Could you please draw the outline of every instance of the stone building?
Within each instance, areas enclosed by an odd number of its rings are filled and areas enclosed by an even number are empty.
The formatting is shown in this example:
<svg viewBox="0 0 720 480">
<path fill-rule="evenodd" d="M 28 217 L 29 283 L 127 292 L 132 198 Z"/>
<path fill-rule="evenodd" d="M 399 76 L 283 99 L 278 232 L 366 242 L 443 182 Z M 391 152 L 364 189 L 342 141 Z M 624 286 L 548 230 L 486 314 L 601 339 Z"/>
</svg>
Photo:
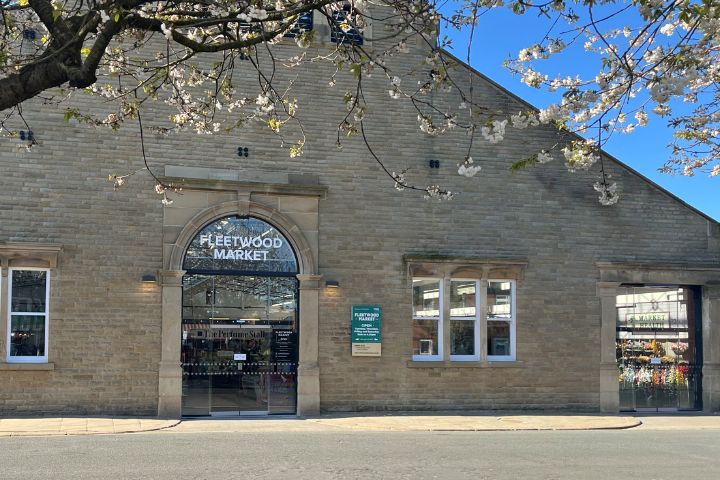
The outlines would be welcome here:
<svg viewBox="0 0 720 480">
<path fill-rule="evenodd" d="M 476 142 L 471 155 L 483 169 L 475 178 L 458 177 L 456 163 L 467 148 L 461 133 L 422 137 L 411 105 L 388 102 L 387 81 L 378 75 L 366 80 L 365 93 L 372 108 L 365 121 L 366 133 L 392 171 L 408 168 L 416 184 L 442 184 L 462 192 L 450 202 L 429 201 L 395 189 L 358 139 L 349 140 L 341 151 L 335 145 L 343 94 L 353 81 L 339 76 L 336 88 L 326 87 L 332 69 L 300 67 L 295 87 L 308 137 L 305 157 L 291 159 L 265 127 L 251 125 L 229 134 L 146 136 L 145 145 L 151 168 L 184 190 L 162 206 L 148 176 L 134 175 L 127 186 L 114 192 L 106 177 L 142 168 L 137 127 L 129 123 L 114 132 L 63 121 L 64 109 L 30 101 L 23 111 L 40 143 L 31 153 L 16 150 L 15 140 L 0 139 L 0 414 L 13 415 L 46 413 L 179 415 L 312 414 L 325 411 L 469 409 L 559 409 L 613 412 L 623 409 L 720 410 L 720 236 L 718 223 L 606 154 L 605 166 L 623 190 L 620 204 L 602 208 L 592 187 L 597 171 L 569 174 L 560 161 L 512 174 L 508 164 L 558 142 L 558 132 L 548 126 L 508 132 L 502 143 Z M 459 83 L 474 75 L 475 93 L 487 106 L 515 113 L 532 107 L 480 74 L 462 66 Z M 328 27 L 316 21 L 317 36 L 310 51 L 327 52 L 333 45 Z M 427 53 L 419 42 L 397 60 L 416 66 Z M 145 112 L 146 124 L 160 124 L 170 111 L 161 104 Z M 102 111 L 103 105 L 93 97 L 73 99 L 78 108 Z M 371 25 L 364 34 L 369 49 L 379 25 Z M 435 102 L 456 101 L 451 94 L 437 93 Z"/>
</svg>

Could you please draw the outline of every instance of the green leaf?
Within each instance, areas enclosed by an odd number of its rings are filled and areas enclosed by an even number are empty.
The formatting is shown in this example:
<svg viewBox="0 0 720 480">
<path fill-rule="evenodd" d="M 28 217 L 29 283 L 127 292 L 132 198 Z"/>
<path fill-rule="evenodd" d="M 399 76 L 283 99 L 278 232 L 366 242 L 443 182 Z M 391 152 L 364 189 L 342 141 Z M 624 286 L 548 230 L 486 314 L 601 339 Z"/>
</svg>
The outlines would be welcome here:
<svg viewBox="0 0 720 480">
<path fill-rule="evenodd" d="M 63 11 L 61 6 L 56 6 L 54 7 L 52 15 L 53 15 L 53 19 L 56 20 L 62 16 Z"/>
<path fill-rule="evenodd" d="M 520 15 L 525 13 L 526 9 L 526 8 L 522 3 L 518 2 L 512 4 L 512 9 L 514 13 Z"/>
<path fill-rule="evenodd" d="M 355 76 L 355 78 L 359 79 L 361 74 L 361 65 L 356 63 L 350 65 L 349 69 L 351 73 Z"/>
<path fill-rule="evenodd" d="M 511 164 L 510 169 L 511 173 L 516 173 L 520 171 L 534 166 L 538 164 L 537 155 L 532 156 L 524 159 Z"/>
<path fill-rule="evenodd" d="M 115 15 L 114 16 L 114 20 L 117 24 L 119 22 L 120 18 L 120 11 L 116 11 Z"/>
<path fill-rule="evenodd" d="M 292 158 L 296 158 L 294 157 L 302 156 L 304 152 L 304 144 L 305 144 L 304 140 L 300 140 L 294 144 L 290 149 L 289 151 L 291 159 Z"/>
</svg>

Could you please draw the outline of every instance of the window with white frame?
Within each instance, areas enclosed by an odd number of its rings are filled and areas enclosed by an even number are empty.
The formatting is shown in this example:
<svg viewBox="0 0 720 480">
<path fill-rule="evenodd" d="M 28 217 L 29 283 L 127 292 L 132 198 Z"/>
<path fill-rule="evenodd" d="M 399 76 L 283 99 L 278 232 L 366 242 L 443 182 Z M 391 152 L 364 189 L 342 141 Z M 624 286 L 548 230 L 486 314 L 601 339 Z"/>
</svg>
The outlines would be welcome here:
<svg viewBox="0 0 720 480">
<path fill-rule="evenodd" d="M 489 280 L 487 288 L 487 352 L 488 360 L 515 360 L 515 282 L 511 280 Z"/>
<path fill-rule="evenodd" d="M 479 360 L 479 317 L 480 312 L 479 281 L 475 280 L 458 280 L 452 279 L 450 283 L 450 290 L 449 294 L 450 306 L 449 334 L 450 338 L 450 360 Z"/>
<path fill-rule="evenodd" d="M 413 360 L 442 360 L 442 349 L 443 341 L 442 322 L 443 298 L 443 284 L 442 279 L 430 278 L 414 278 L 413 283 L 413 324 L 412 328 L 413 344 Z"/>
<path fill-rule="evenodd" d="M 515 350 L 515 280 L 490 280 L 483 282 L 477 279 L 461 279 L 451 278 L 447 283 L 441 278 L 413 278 L 413 361 L 441 361 L 447 358 L 451 361 L 511 361 L 516 359 Z M 486 284 L 486 306 L 481 305 L 481 287 Z M 481 359 L 481 342 L 487 342 L 486 357 Z M 450 352 L 444 352 L 444 333 L 449 336 L 448 343 Z M 484 323 L 485 331 L 480 329 Z M 449 284 L 448 292 L 444 287 Z"/>
<path fill-rule="evenodd" d="M 50 273 L 48 269 L 28 268 L 11 268 L 8 275 L 10 296 L 9 297 L 7 341 L 8 348 L 7 355 L 7 362 L 43 363 L 48 361 L 49 282 Z"/>
</svg>

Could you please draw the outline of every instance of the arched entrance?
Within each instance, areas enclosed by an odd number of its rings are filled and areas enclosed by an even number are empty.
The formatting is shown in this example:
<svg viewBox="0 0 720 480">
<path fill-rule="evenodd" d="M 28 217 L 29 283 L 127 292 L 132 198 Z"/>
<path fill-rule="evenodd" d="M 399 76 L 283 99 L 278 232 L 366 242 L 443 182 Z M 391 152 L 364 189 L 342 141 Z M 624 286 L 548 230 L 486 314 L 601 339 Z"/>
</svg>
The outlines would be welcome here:
<svg viewBox="0 0 720 480">
<path fill-rule="evenodd" d="M 202 228 L 189 243 L 183 260 L 181 348 L 182 386 L 182 414 L 186 416 L 210 415 L 217 416 L 276 414 L 295 414 L 297 409 L 297 384 L 299 317 L 298 261 L 290 242 L 278 229 L 260 218 L 249 216 L 229 215 L 213 221 Z"/>
</svg>

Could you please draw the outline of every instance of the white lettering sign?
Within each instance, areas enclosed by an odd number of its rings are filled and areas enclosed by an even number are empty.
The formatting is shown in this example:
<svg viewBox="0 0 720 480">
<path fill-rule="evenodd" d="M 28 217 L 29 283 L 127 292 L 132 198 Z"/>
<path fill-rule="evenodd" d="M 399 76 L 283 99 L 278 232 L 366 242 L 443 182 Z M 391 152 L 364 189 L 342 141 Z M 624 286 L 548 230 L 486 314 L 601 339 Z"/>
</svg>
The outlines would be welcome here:
<svg viewBox="0 0 720 480">
<path fill-rule="evenodd" d="M 264 238 L 260 236 L 253 237 L 224 235 L 200 234 L 200 246 L 213 249 L 213 258 L 217 260 L 236 260 L 259 261 L 267 261 L 271 249 L 278 249 L 282 247 L 284 241 L 280 238 Z"/>
</svg>

